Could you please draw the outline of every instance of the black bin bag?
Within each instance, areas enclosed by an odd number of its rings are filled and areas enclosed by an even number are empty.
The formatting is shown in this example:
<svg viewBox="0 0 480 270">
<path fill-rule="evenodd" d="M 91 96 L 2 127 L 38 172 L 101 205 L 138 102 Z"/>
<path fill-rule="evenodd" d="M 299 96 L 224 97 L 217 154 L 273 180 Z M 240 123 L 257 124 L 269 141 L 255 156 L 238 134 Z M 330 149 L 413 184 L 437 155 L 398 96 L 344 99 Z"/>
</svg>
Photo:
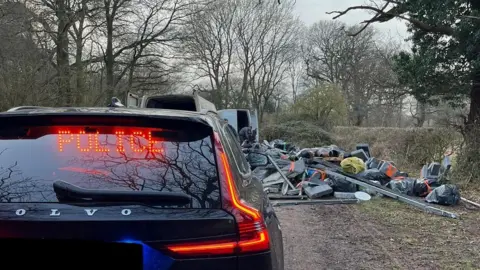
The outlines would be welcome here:
<svg viewBox="0 0 480 270">
<path fill-rule="evenodd" d="M 387 175 L 375 168 L 376 169 L 369 169 L 360 173 L 359 176 L 368 180 L 377 181 L 378 181 L 383 185 L 389 182 L 390 180 L 390 179 Z"/>
<path fill-rule="evenodd" d="M 434 203 L 442 205 L 455 205 L 459 202 L 461 197 L 457 186 L 449 184 L 445 185 L 442 185 L 436 188 L 428 195 L 427 196 L 425 200 L 429 203 Z"/>
<path fill-rule="evenodd" d="M 417 179 L 405 179 L 403 180 L 392 180 L 388 183 L 388 187 L 392 189 L 393 191 L 410 196 L 414 196 L 414 191 L 416 180 Z"/>
<path fill-rule="evenodd" d="M 345 180 L 345 177 L 340 177 L 330 176 L 324 181 L 334 190 L 332 191 L 341 192 L 356 192 L 357 190 L 357 186 L 349 181 Z"/>
<path fill-rule="evenodd" d="M 388 184 L 388 188 L 389 186 L 392 190 L 397 192 L 403 194 L 411 196 L 423 197 L 427 195 L 430 190 L 429 185 L 426 184 L 424 180 L 410 178 L 406 178 L 402 180 L 391 180 Z"/>
</svg>

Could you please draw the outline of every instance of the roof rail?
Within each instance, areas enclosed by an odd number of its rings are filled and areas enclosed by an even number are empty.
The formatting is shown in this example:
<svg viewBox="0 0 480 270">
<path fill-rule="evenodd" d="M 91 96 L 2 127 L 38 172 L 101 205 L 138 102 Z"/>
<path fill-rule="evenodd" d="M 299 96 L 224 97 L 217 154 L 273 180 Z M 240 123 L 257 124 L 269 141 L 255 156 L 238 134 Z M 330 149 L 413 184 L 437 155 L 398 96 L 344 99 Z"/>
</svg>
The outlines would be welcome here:
<svg viewBox="0 0 480 270">
<path fill-rule="evenodd" d="M 18 111 L 22 110 L 26 110 L 41 109 L 45 109 L 48 107 L 36 106 L 18 106 L 20 107 L 15 107 L 8 110 L 6 111 L 9 112 Z"/>
<path fill-rule="evenodd" d="M 201 109 L 200 112 L 207 114 L 207 113 L 211 113 L 217 115 L 218 115 L 218 112 L 210 109 Z"/>
</svg>

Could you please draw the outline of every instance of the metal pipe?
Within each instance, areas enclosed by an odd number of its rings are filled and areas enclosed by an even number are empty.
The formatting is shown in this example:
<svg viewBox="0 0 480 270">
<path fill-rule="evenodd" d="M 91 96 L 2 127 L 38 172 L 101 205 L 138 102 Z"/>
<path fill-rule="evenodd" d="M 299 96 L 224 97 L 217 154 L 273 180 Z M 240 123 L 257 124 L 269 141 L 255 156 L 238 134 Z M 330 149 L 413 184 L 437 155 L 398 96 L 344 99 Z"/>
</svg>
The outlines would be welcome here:
<svg viewBox="0 0 480 270">
<path fill-rule="evenodd" d="M 455 219 L 459 217 L 457 214 L 427 205 L 427 204 L 397 193 L 393 191 L 388 190 L 382 186 L 368 183 L 365 181 L 360 180 L 347 176 L 342 173 L 336 173 L 331 170 L 335 168 L 319 165 L 323 167 L 326 172 L 327 176 L 337 177 L 338 178 L 342 178 L 349 182 L 353 183 L 360 186 L 368 188 L 384 195 L 398 200 L 421 209 L 427 212 L 446 217 L 453 218 Z"/>
<path fill-rule="evenodd" d="M 474 202 L 464 198 L 461 198 L 461 200 L 465 202 L 480 208 L 480 204 Z"/>
<path fill-rule="evenodd" d="M 281 195 L 269 194 L 268 197 L 271 200 L 304 200 L 308 199 L 308 197 L 304 195 Z"/>
<path fill-rule="evenodd" d="M 272 204 L 274 206 L 279 206 L 298 205 L 324 205 L 345 204 L 353 204 L 358 203 L 358 199 L 327 199 L 323 200 L 281 200 L 273 201 Z"/>
</svg>

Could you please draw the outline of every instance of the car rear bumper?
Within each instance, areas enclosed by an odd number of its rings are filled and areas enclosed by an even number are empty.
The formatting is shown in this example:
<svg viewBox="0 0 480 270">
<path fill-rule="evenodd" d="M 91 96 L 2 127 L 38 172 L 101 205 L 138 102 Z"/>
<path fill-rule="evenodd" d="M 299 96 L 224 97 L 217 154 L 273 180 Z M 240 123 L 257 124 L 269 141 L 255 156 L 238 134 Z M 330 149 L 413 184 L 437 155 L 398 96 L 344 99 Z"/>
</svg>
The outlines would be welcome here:
<svg viewBox="0 0 480 270">
<path fill-rule="evenodd" d="M 187 259 L 174 259 L 159 250 L 152 249 L 147 246 L 133 243 L 112 243 L 73 241 L 18 239 L 0 239 L 0 247 L 5 250 L 5 258 L 14 258 L 18 256 L 28 258 L 34 256 L 39 259 L 31 260 L 23 260 L 16 262 L 20 269 L 46 268 L 51 269 L 64 269 L 65 263 L 82 269 L 104 269 L 107 264 L 109 269 L 150 270 L 257 270 L 273 270 L 271 252 L 238 256 L 233 256 Z"/>
<path fill-rule="evenodd" d="M 264 269 L 273 269 L 272 262 L 272 257 L 271 252 L 267 252 L 259 254 L 239 256 L 238 267 L 239 265 L 238 269 L 241 270 Z"/>
<path fill-rule="evenodd" d="M 244 255 L 238 256 L 215 258 L 190 259 L 184 260 L 177 260 L 172 266 L 169 270 L 235 270 L 269 270 L 273 269 L 272 264 L 271 252 L 264 252 L 266 253 Z"/>
</svg>

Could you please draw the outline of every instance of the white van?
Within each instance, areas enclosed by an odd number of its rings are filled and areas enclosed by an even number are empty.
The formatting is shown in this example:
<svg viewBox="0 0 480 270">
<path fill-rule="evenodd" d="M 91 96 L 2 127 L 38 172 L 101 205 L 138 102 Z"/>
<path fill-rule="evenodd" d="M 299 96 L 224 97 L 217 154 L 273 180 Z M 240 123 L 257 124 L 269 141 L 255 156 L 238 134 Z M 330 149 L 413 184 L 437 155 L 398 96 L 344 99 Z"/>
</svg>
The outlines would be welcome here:
<svg viewBox="0 0 480 270">
<path fill-rule="evenodd" d="M 159 95 L 147 95 L 140 97 L 132 93 L 128 93 L 127 96 L 126 107 L 135 108 L 146 108 L 169 109 L 181 110 L 194 111 L 211 111 L 216 112 L 216 108 L 214 104 L 195 93 L 196 94 L 190 95 L 175 94 Z"/>
<path fill-rule="evenodd" d="M 220 118 L 226 119 L 231 126 L 238 132 L 244 127 L 249 126 L 256 130 L 256 141 L 259 141 L 259 128 L 257 112 L 256 110 L 252 111 L 245 109 L 226 109 L 217 111 L 215 105 L 196 93 L 192 95 L 171 94 L 169 95 L 153 95 L 140 97 L 129 92 L 127 95 L 126 107 L 135 108 L 146 108 L 169 109 L 196 111 L 210 111 L 217 112 Z"/>
<path fill-rule="evenodd" d="M 219 110 L 218 113 L 220 117 L 227 120 L 228 122 L 238 133 L 243 127 L 250 126 L 256 131 L 256 141 L 259 142 L 259 130 L 258 119 L 256 109 L 255 111 L 251 111 L 247 109 L 227 109 L 223 110 Z"/>
</svg>

